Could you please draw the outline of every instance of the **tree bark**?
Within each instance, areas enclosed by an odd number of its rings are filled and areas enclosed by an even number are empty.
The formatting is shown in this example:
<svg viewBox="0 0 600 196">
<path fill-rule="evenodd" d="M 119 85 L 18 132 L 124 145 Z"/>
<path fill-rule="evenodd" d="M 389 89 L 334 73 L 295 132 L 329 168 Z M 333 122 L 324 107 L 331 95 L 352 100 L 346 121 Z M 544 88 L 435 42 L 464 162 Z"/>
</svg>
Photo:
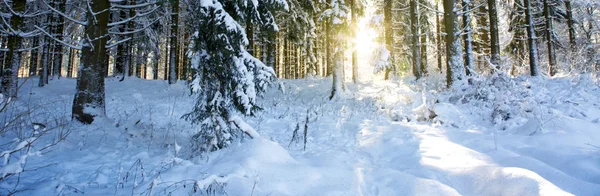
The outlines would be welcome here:
<svg viewBox="0 0 600 196">
<path fill-rule="evenodd" d="M 548 0 L 543 0 L 544 9 L 545 25 L 545 30 L 547 46 L 548 54 L 548 67 L 549 75 L 553 77 L 556 73 L 556 58 L 553 41 L 553 21 L 551 13 L 550 6 Z"/>
<path fill-rule="evenodd" d="M 125 68 L 127 64 L 128 50 L 129 43 L 122 43 L 124 44 L 119 44 L 117 47 L 117 55 L 115 63 L 115 68 L 113 71 L 113 75 L 117 76 L 118 75 L 122 75 L 124 79 L 126 75 L 125 70 Z M 121 9 L 119 12 L 119 17 L 122 19 L 128 18 L 128 13 L 125 9 Z M 119 30 L 121 32 L 125 32 L 127 28 L 126 27 L 128 26 L 124 25 L 120 25 Z M 128 37 L 124 35 L 120 35 L 122 36 L 118 36 L 122 39 L 126 39 Z M 127 1 L 123 1 L 122 4 L 125 5 L 127 4 Z M 132 40 L 128 41 L 131 42 Z"/>
<path fill-rule="evenodd" d="M 53 78 L 60 79 L 61 75 L 62 65 L 63 49 L 62 44 L 55 41 L 53 48 Z M 63 17 L 57 13 L 53 13 L 54 20 L 53 21 L 53 34 L 56 39 L 61 40 L 63 39 L 64 21 Z M 65 0 L 59 0 L 55 2 L 55 8 L 64 13 L 65 11 Z"/>
<path fill-rule="evenodd" d="M 470 4 L 470 0 L 462 0 L 464 16 L 463 14 L 463 20 L 465 32 L 464 39 L 464 46 L 465 54 L 464 56 L 466 75 L 470 76 L 473 74 L 470 72 L 474 71 L 473 47 L 471 21 L 471 16 L 470 11 L 471 13 Z"/>
<path fill-rule="evenodd" d="M 177 82 L 177 73 L 176 69 L 178 64 L 179 64 L 179 55 L 177 51 L 178 47 L 178 28 L 179 6 L 179 0 L 173 0 L 172 3 L 171 7 L 172 11 L 171 16 L 171 45 L 169 69 L 169 77 L 168 82 L 169 84 L 173 84 Z"/>
<path fill-rule="evenodd" d="M 106 64 L 106 48 L 108 28 L 107 27 L 109 19 L 109 12 L 105 11 L 110 8 L 110 0 L 96 0 L 89 2 L 90 8 L 85 15 L 88 22 L 84 29 L 84 35 L 90 39 L 84 39 L 82 46 L 81 67 L 78 72 L 77 86 L 77 90 L 74 98 L 72 112 L 72 118 L 86 124 L 92 123 L 96 117 L 105 116 L 105 98 L 104 67 Z"/>
<path fill-rule="evenodd" d="M 420 67 L 421 63 L 420 60 L 421 56 L 420 52 L 419 36 L 420 38 L 419 31 L 419 18 L 418 20 L 419 9 L 418 5 L 417 0 L 410 0 L 410 23 L 411 37 L 412 65 L 412 71 L 417 80 L 421 78 Z"/>
<path fill-rule="evenodd" d="M 447 86 L 450 87 L 456 82 L 462 80 L 464 77 L 465 72 L 464 70 L 462 48 L 459 37 L 460 33 L 460 29 L 458 21 L 458 17 L 454 11 L 457 4 L 455 0 L 446 0 L 443 2 L 444 12 L 444 18 L 447 35 L 446 36 L 446 45 L 447 73 L 446 78 Z"/>
<path fill-rule="evenodd" d="M 538 69 L 539 65 L 538 60 L 538 54 L 537 47 L 535 43 L 536 36 L 535 33 L 535 24 L 533 18 L 532 10 L 532 6 L 530 0 L 524 0 L 527 25 L 527 36 L 529 52 L 530 75 L 533 76 L 537 76 L 539 73 Z"/>
<path fill-rule="evenodd" d="M 34 76 L 37 75 L 38 63 L 39 58 L 38 57 L 38 49 L 34 49 L 32 50 L 31 51 L 30 59 L 29 74 L 30 76 Z M 37 47 L 40 43 L 39 42 L 39 37 L 37 36 L 33 38 L 33 48 Z"/>
<path fill-rule="evenodd" d="M 500 68 L 500 53 L 498 25 L 497 9 L 496 0 L 488 0 L 490 29 L 490 52 L 491 58 L 490 62 L 495 67 L 491 69 L 492 71 L 501 69 Z"/>
<path fill-rule="evenodd" d="M 393 43 L 393 37 L 392 20 L 392 16 L 391 12 L 393 4 L 392 5 L 392 0 L 384 0 L 384 32 L 386 47 L 388 49 L 389 53 L 389 58 L 391 58 L 387 61 L 391 62 L 391 65 L 385 69 L 384 79 L 387 80 L 389 79 L 389 73 L 393 71 L 394 63 L 393 56 L 394 52 Z"/>
<path fill-rule="evenodd" d="M 569 39 L 570 47 L 572 52 L 575 53 L 577 52 L 576 45 L 576 37 L 575 33 L 573 16 L 572 11 L 571 0 L 565 0 L 566 13 L 568 29 L 569 29 Z"/>
<path fill-rule="evenodd" d="M 353 41 L 351 46 L 352 50 L 352 83 L 356 83 L 358 79 L 358 61 L 356 44 Z M 359 28 L 357 26 L 357 18 L 358 16 L 356 7 L 355 2 L 357 0 L 351 0 L 350 3 L 352 16 L 351 17 L 351 26 L 355 28 Z M 357 30 L 353 29 L 351 30 L 352 34 L 351 35 L 353 38 L 356 37 L 356 31 Z"/>
<path fill-rule="evenodd" d="M 443 50 L 442 32 L 441 27 L 442 23 L 440 21 L 440 15 L 436 13 L 436 29 L 437 53 L 437 57 L 438 69 L 441 74 L 443 70 L 443 61 L 442 54 L 444 53 Z M 435 7 L 439 7 L 439 5 Z"/>
<path fill-rule="evenodd" d="M 8 36 L 8 43 L 7 47 L 8 51 L 7 55 L 6 64 L 3 76 L 3 80 L 8 80 L 8 86 L 3 86 L 2 93 L 7 97 L 17 98 L 18 82 L 18 72 L 21 61 L 21 54 L 20 50 L 22 45 L 22 37 L 16 33 L 23 31 L 23 18 L 21 14 L 23 14 L 25 10 L 26 6 L 26 0 L 13 0 L 11 9 L 18 14 L 16 15 L 12 15 L 10 23 L 11 27 L 17 32 L 11 32 Z"/>
<path fill-rule="evenodd" d="M 75 49 L 71 48 L 69 54 L 68 64 L 67 71 L 67 76 L 68 78 L 72 78 L 73 76 L 73 71 L 75 58 L 75 54 L 74 53 L 76 52 Z"/>
</svg>

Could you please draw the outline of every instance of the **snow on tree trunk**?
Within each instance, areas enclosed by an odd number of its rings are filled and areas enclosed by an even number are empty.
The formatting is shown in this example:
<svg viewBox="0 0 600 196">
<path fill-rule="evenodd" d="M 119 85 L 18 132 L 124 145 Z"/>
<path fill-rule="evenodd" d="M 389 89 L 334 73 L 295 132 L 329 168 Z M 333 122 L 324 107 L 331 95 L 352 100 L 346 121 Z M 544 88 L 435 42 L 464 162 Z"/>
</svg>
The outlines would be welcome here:
<svg viewBox="0 0 600 196">
<path fill-rule="evenodd" d="M 109 12 L 105 11 L 110 8 L 110 0 L 96 0 L 89 3 L 90 7 L 86 13 L 86 18 L 89 24 L 84 29 L 84 34 L 88 39 L 83 39 L 82 48 L 81 64 L 78 71 L 77 88 L 73 103 L 72 114 L 72 118 L 84 123 L 89 124 L 93 122 L 96 117 L 105 115 L 105 85 L 104 81 L 105 69 L 107 62 L 106 47 L 108 30 L 107 26 L 109 19 Z"/>
<path fill-rule="evenodd" d="M 447 0 L 443 2 L 445 27 L 447 35 L 446 34 L 447 71 L 446 76 L 447 86 L 450 87 L 455 83 L 463 79 L 465 74 L 462 49 L 462 45 L 459 38 L 460 33 L 460 29 L 457 16 L 455 12 L 455 7 L 457 4 L 456 0 Z"/>
<path fill-rule="evenodd" d="M 22 45 L 22 37 L 18 33 L 22 33 L 23 27 L 23 18 L 21 14 L 25 11 L 26 5 L 26 0 L 13 0 L 11 9 L 18 15 L 11 15 L 10 27 L 16 31 L 9 33 L 8 40 L 8 48 L 7 58 L 5 64 L 8 65 L 10 70 L 3 70 L 4 74 L 4 80 L 8 79 L 8 86 L 4 86 L 5 90 L 2 92 L 4 96 L 10 98 L 10 97 L 17 98 L 18 82 L 18 71 L 21 61 L 21 54 L 20 50 Z"/>
</svg>

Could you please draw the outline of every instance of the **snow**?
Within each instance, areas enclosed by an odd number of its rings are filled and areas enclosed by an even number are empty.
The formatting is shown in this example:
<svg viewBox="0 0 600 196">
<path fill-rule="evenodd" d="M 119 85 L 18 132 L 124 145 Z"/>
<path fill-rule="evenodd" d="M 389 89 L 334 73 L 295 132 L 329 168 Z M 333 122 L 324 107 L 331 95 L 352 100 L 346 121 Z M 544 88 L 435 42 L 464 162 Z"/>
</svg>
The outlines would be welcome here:
<svg viewBox="0 0 600 196">
<path fill-rule="evenodd" d="M 576 77 L 532 78 L 527 76 L 509 79 L 501 75 L 486 79 L 474 78 L 471 86 L 456 86 L 451 90 L 445 90 L 443 78 L 433 73 L 416 83 L 410 79 L 395 81 L 364 81 L 358 84 L 346 83 L 347 97 L 330 102 L 331 78 L 318 78 L 295 80 L 279 80 L 280 85 L 273 86 L 263 98 L 256 97 L 264 110 L 257 112 L 255 117 L 233 116 L 226 123 L 235 123 L 250 136 L 234 142 L 227 148 L 199 156 L 194 150 L 191 137 L 198 129 L 179 117 L 191 110 L 196 100 L 184 83 L 168 85 L 166 81 L 151 81 L 134 79 L 118 82 L 118 78 L 106 78 L 106 117 L 87 125 L 73 123 L 69 125 L 74 131 L 65 140 L 40 156 L 35 145 L 33 151 L 0 166 L 0 174 L 20 173 L 20 182 L 13 178 L 3 181 L 0 190 L 2 196 L 15 187 L 23 190 L 15 195 L 45 195 L 49 193 L 69 195 L 187 195 L 195 191 L 212 190 L 229 195 L 597 195 L 600 191 L 600 97 L 599 85 L 588 76 Z M 44 106 L 40 110 L 51 111 L 52 117 L 70 119 L 70 107 L 75 89 L 75 79 L 58 79 L 41 88 L 37 87 L 37 78 L 25 83 L 14 103 Z M 13 134 L 0 135 L 1 143 L 15 143 L 1 151 L 12 151 L 32 137 L 14 141 Z M 35 141 L 43 145 L 51 137 L 40 137 Z M 294 142 L 290 140 L 297 126 L 299 135 Z"/>
</svg>

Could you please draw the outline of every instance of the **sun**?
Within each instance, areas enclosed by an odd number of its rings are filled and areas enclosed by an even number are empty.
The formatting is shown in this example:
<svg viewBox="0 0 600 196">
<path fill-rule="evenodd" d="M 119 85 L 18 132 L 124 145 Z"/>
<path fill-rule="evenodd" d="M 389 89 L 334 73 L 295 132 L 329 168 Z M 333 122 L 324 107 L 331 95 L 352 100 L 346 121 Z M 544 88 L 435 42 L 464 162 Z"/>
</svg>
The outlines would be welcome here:
<svg viewBox="0 0 600 196">
<path fill-rule="evenodd" d="M 373 57 L 374 51 L 379 47 L 376 38 L 379 36 L 377 31 L 372 27 L 371 22 L 372 12 L 367 11 L 365 15 L 358 19 L 358 23 L 354 28 L 356 35 L 353 39 L 354 45 L 351 51 L 356 51 L 358 59 L 358 66 L 359 78 L 366 79 L 372 78 L 374 68 L 372 60 L 373 60 L 372 55 Z"/>
</svg>

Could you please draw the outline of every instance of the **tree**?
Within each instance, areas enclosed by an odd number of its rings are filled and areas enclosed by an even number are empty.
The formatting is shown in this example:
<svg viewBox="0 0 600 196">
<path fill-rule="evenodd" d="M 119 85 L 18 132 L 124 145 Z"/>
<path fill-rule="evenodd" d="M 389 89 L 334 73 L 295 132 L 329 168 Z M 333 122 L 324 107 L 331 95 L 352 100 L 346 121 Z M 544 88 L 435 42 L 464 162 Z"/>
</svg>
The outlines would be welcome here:
<svg viewBox="0 0 600 196">
<path fill-rule="evenodd" d="M 8 50 L 5 63 L 7 66 L 5 70 L 2 70 L 3 81 L 9 81 L 4 83 L 8 83 L 7 86 L 2 86 L 3 89 L 0 89 L 4 96 L 16 98 L 17 97 L 18 83 L 18 70 L 21 63 L 21 51 L 23 31 L 24 29 L 23 20 L 25 13 L 26 4 L 26 0 L 12 0 L 12 8 L 9 8 L 11 16 L 10 25 L 7 29 L 10 29 L 8 33 L 8 41 L 7 48 Z"/>
<path fill-rule="evenodd" d="M 414 76 L 418 79 L 421 77 L 421 67 L 420 69 L 421 61 L 420 63 L 421 57 L 419 39 L 420 35 L 419 34 L 419 25 L 420 27 L 418 15 L 419 15 L 419 6 L 417 0 L 410 0 L 410 20 L 411 40 L 412 62 L 412 71 Z"/>
<path fill-rule="evenodd" d="M 224 2 L 216 0 L 207 0 L 194 3 L 192 11 L 197 22 L 195 29 L 193 47 L 193 67 L 195 74 L 191 83 L 192 92 L 197 96 L 197 101 L 192 111 L 184 116 L 184 118 L 199 126 L 199 130 L 194 139 L 198 145 L 197 150 L 202 152 L 217 150 L 226 147 L 236 138 L 240 136 L 239 131 L 245 131 L 239 124 L 241 119 L 236 114 L 251 115 L 258 109 L 257 99 L 275 78 L 274 70 L 261 62 L 248 53 L 246 48 L 248 44 L 246 34 L 239 21 L 234 19 L 243 14 L 243 7 L 239 7 L 242 12 L 227 12 L 223 7 Z M 262 2 L 287 7 L 284 1 L 269 0 Z"/>
<path fill-rule="evenodd" d="M 384 0 L 384 6 L 383 10 L 384 14 L 384 31 L 385 43 L 386 47 L 390 54 L 389 54 L 391 65 L 387 66 L 385 69 L 385 74 L 384 79 L 387 80 L 389 79 L 389 74 L 394 70 L 391 70 L 395 67 L 393 64 L 394 60 L 393 59 L 393 38 L 392 17 L 392 0 Z"/>
<path fill-rule="evenodd" d="M 489 10 L 488 8 L 489 18 L 489 27 L 490 37 L 491 57 L 490 61 L 493 67 L 492 70 L 499 70 L 500 68 L 500 49 L 498 23 L 497 9 L 496 0 L 488 0 L 488 4 Z"/>
<path fill-rule="evenodd" d="M 177 50 L 178 48 L 178 28 L 179 22 L 178 24 L 179 12 L 179 0 L 172 0 L 171 9 L 172 9 L 171 16 L 171 23 L 170 50 L 169 55 L 170 53 L 169 60 L 169 75 L 168 82 L 169 84 L 173 84 L 177 82 L 177 66 L 179 63 L 179 54 Z"/>
<path fill-rule="evenodd" d="M 463 62 L 462 52 L 462 48 L 459 37 L 460 33 L 460 27 L 459 27 L 457 14 L 455 12 L 456 0 L 446 0 L 443 2 L 444 12 L 444 21 L 446 32 L 446 49 L 447 69 L 446 78 L 447 86 L 451 87 L 454 83 L 463 79 L 465 74 Z"/>
<path fill-rule="evenodd" d="M 571 52 L 575 53 L 576 51 L 576 38 L 574 24 L 573 16 L 572 11 L 571 0 L 564 0 L 566 12 L 567 21 L 569 36 L 569 40 Z"/>
<path fill-rule="evenodd" d="M 104 10 L 110 9 L 110 0 L 95 0 L 89 3 L 90 7 L 86 13 L 87 22 L 84 29 L 85 35 L 88 39 L 83 40 L 82 48 L 81 67 L 78 72 L 77 85 L 77 90 L 74 98 L 72 110 L 72 117 L 83 123 L 89 124 L 93 122 L 96 117 L 105 115 L 105 86 L 104 81 L 105 69 L 104 67 L 107 63 L 106 49 L 109 17 L 110 13 Z"/>
<path fill-rule="evenodd" d="M 348 25 L 347 22 L 349 10 L 344 0 L 332 0 L 329 9 L 325 10 L 322 16 L 328 20 L 333 34 L 331 38 L 333 53 L 333 76 L 332 89 L 330 99 L 332 99 L 339 95 L 345 91 L 344 76 L 344 51 L 345 47 L 344 44 L 345 42 L 342 38 L 346 36 L 344 34 Z"/>
<path fill-rule="evenodd" d="M 354 42 L 352 45 L 352 82 L 356 84 L 358 77 L 358 61 L 356 44 Z M 357 15 L 358 10 L 356 2 L 358 0 L 350 0 L 350 9 L 352 14 L 351 19 L 351 26 L 355 28 L 357 28 L 357 21 L 358 13 Z M 352 37 L 356 37 L 356 31 L 354 28 L 351 35 Z"/>
<path fill-rule="evenodd" d="M 531 76 L 537 76 L 539 73 L 538 54 L 537 47 L 535 41 L 536 37 L 535 30 L 535 23 L 534 23 L 532 10 L 533 10 L 530 0 L 524 0 L 525 8 L 526 19 L 527 39 L 529 54 L 529 60 L 530 72 Z"/>
<path fill-rule="evenodd" d="M 465 59 L 464 58 L 465 65 L 466 75 L 470 76 L 474 70 L 473 43 L 472 33 L 471 22 L 471 16 L 470 1 L 468 0 L 463 0 L 463 10 L 464 14 L 463 17 L 464 31 L 465 31 L 464 35 L 464 39 Z"/>
<path fill-rule="evenodd" d="M 547 45 L 548 55 L 548 63 L 549 75 L 553 77 L 556 73 L 556 58 L 553 41 L 553 22 L 549 0 L 543 0 L 544 11 L 545 25 L 545 29 L 544 27 L 545 32 Z"/>
</svg>

